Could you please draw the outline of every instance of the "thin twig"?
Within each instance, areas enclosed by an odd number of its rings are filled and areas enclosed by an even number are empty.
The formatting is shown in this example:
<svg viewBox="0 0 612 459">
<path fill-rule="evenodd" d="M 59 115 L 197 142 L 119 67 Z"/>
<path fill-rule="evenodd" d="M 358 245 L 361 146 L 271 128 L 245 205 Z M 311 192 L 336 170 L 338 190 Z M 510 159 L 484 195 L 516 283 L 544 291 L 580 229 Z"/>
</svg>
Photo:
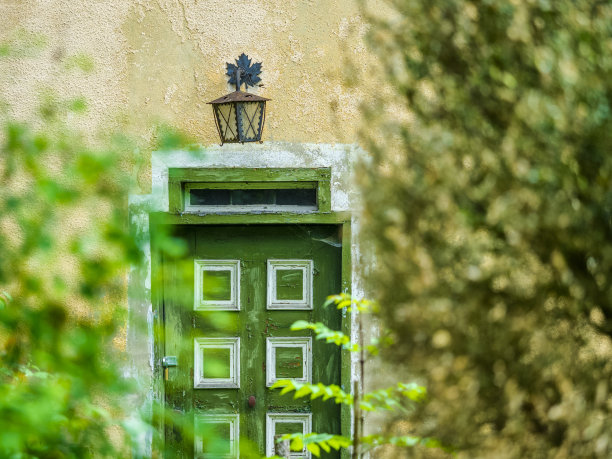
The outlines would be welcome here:
<svg viewBox="0 0 612 459">
<path fill-rule="evenodd" d="M 363 342 L 364 342 L 363 331 L 363 325 L 361 312 L 357 310 L 358 318 L 358 330 L 357 330 L 360 349 L 359 360 L 359 370 L 360 378 L 354 382 L 354 392 L 353 415 L 354 430 L 353 443 L 352 459 L 358 459 L 361 457 L 360 450 L 360 444 L 364 426 L 364 418 L 361 408 L 360 410 L 361 389 L 364 383 L 364 374 L 365 356 Z"/>
</svg>

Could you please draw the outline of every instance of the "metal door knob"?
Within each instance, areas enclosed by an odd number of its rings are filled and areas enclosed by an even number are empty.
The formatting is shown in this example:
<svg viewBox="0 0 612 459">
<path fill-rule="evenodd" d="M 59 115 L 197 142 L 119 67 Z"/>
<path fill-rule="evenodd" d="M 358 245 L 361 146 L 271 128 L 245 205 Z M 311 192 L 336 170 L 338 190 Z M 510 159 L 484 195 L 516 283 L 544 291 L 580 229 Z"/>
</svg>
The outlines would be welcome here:
<svg viewBox="0 0 612 459">
<path fill-rule="evenodd" d="M 255 396 L 251 395 L 248 399 L 248 405 L 251 409 L 252 408 L 254 407 L 256 403 L 256 399 Z"/>
</svg>

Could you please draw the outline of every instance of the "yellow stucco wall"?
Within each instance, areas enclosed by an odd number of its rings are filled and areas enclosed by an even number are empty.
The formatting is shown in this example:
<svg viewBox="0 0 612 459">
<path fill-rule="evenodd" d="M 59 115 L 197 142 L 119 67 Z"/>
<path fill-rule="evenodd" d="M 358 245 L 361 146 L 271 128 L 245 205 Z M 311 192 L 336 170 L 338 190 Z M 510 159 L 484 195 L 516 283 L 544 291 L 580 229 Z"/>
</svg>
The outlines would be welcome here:
<svg viewBox="0 0 612 459">
<path fill-rule="evenodd" d="M 83 96 L 87 103 L 87 111 L 79 115 L 67 113 L 68 123 L 89 136 L 92 140 L 113 132 L 126 132 L 141 148 L 144 166 L 139 172 L 139 188 L 134 194 L 151 192 L 150 149 L 157 124 L 164 123 L 182 130 L 204 146 L 219 143 L 209 101 L 234 90 L 227 83 L 225 64 L 244 52 L 257 62 L 263 62 L 262 87 L 248 90 L 273 100 L 268 104 L 264 141 L 288 142 L 286 149 L 297 156 L 303 155 L 299 143 L 355 143 L 362 123 L 359 105 L 370 95 L 381 88 L 380 80 L 369 78 L 376 66 L 375 60 L 367 51 L 362 38 L 367 30 L 355 0 L 0 0 L 0 113 L 6 109 L 13 118 L 36 122 L 41 99 L 51 92 L 64 101 Z M 63 236 L 79 230 L 97 219 L 85 212 L 61 218 Z M 131 348 L 138 376 L 150 370 L 147 343 Z M 72 289 L 77 291 L 78 275 L 74 261 L 64 253 L 58 263 Z M 67 299 L 71 312 L 86 314 L 88 305 L 73 297 Z M 124 327 L 118 333 L 114 344 L 122 351 L 126 348 L 128 330 Z M 19 234 L 19 230 L 0 221 L 0 234 Z M 328 148 L 329 157 L 345 162 L 341 149 Z M 310 161 L 314 161 L 319 150 L 311 147 Z M 99 218 L 103 215 L 97 207 L 89 210 Z"/>
<path fill-rule="evenodd" d="M 16 44 L 17 51 L 0 60 L 0 96 L 18 118 L 30 118 L 44 89 L 49 87 L 62 97 L 84 96 L 88 102 L 87 114 L 73 122 L 88 132 L 125 130 L 144 144 L 152 137 L 155 123 L 164 122 L 182 130 L 204 145 L 218 142 L 211 108 L 205 103 L 233 90 L 226 82 L 225 63 L 236 58 L 243 52 L 263 64 L 262 87 L 250 90 L 270 99 L 264 135 L 265 140 L 296 142 L 354 143 L 360 117 L 358 107 L 364 95 L 375 88 L 374 82 L 370 87 L 346 85 L 346 80 L 356 69 L 346 64 L 350 60 L 362 72 L 367 72 L 370 59 L 359 37 L 366 31 L 355 0 L 236 0 L 1 0 L 0 5 L 0 43 Z M 85 73 L 74 65 L 85 59 Z M 45 41 L 43 46 L 36 46 L 36 41 Z"/>
<path fill-rule="evenodd" d="M 355 0 L 0 0 L 0 114 L 6 110 L 17 119 L 37 122 L 41 99 L 53 92 L 61 101 L 82 97 L 87 101 L 87 110 L 81 114 L 67 114 L 69 124 L 95 140 L 109 133 L 124 132 L 140 146 L 143 164 L 138 172 L 139 193 L 151 192 L 150 150 L 157 125 L 162 122 L 179 129 L 204 146 L 218 144 L 218 138 L 209 101 L 234 90 L 228 85 L 225 65 L 245 51 L 254 61 L 263 63 L 262 86 L 248 90 L 272 99 L 268 106 L 263 140 L 296 143 L 355 143 L 361 121 L 359 103 L 380 86 L 374 79 L 366 79 L 354 84 L 358 77 L 372 73 L 374 58 L 367 52 L 362 38 L 367 30 Z M 67 219 L 69 228 L 75 228 L 88 219 L 84 214 Z M 66 256 L 63 270 L 78 279 Z M 77 299 L 70 303 L 74 310 L 80 310 Z M 5 233 L 20 233 L 9 228 Z M 295 154 L 301 151 L 296 144 Z"/>
</svg>

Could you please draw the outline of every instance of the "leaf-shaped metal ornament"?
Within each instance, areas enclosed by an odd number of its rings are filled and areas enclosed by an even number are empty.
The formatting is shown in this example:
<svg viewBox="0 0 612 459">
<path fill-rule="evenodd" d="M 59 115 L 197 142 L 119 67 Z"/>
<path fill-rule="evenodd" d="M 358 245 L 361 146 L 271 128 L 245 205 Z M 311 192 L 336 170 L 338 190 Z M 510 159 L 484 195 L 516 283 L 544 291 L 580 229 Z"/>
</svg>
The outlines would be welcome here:
<svg viewBox="0 0 612 459">
<path fill-rule="evenodd" d="M 252 60 L 244 53 L 235 61 L 235 64 L 227 63 L 227 74 L 229 77 L 229 83 L 237 86 L 236 90 L 240 90 L 241 85 L 245 83 L 245 90 L 249 86 L 254 86 L 262 80 L 258 75 L 261 73 L 261 63 L 257 63 L 251 64 Z M 238 82 L 237 76 L 240 71 L 239 84 L 237 84 Z"/>
</svg>

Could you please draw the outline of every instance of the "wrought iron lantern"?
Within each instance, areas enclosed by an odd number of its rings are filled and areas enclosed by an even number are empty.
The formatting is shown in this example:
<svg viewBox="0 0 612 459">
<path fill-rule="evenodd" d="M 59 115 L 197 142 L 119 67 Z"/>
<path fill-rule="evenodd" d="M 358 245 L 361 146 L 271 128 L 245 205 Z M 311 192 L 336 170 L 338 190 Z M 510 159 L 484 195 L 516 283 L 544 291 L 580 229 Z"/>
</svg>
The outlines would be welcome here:
<svg viewBox="0 0 612 459">
<path fill-rule="evenodd" d="M 261 142 L 262 133 L 265 119 L 265 104 L 269 99 L 239 90 L 245 84 L 245 90 L 250 86 L 254 86 L 262 80 L 258 75 L 261 73 L 261 63 L 251 63 L 251 59 L 243 53 L 236 61 L 236 65 L 227 62 L 227 74 L 229 78 L 229 84 L 236 84 L 236 91 L 207 103 L 212 104 L 215 121 L 221 140 L 221 145 L 228 143 Z"/>
</svg>

